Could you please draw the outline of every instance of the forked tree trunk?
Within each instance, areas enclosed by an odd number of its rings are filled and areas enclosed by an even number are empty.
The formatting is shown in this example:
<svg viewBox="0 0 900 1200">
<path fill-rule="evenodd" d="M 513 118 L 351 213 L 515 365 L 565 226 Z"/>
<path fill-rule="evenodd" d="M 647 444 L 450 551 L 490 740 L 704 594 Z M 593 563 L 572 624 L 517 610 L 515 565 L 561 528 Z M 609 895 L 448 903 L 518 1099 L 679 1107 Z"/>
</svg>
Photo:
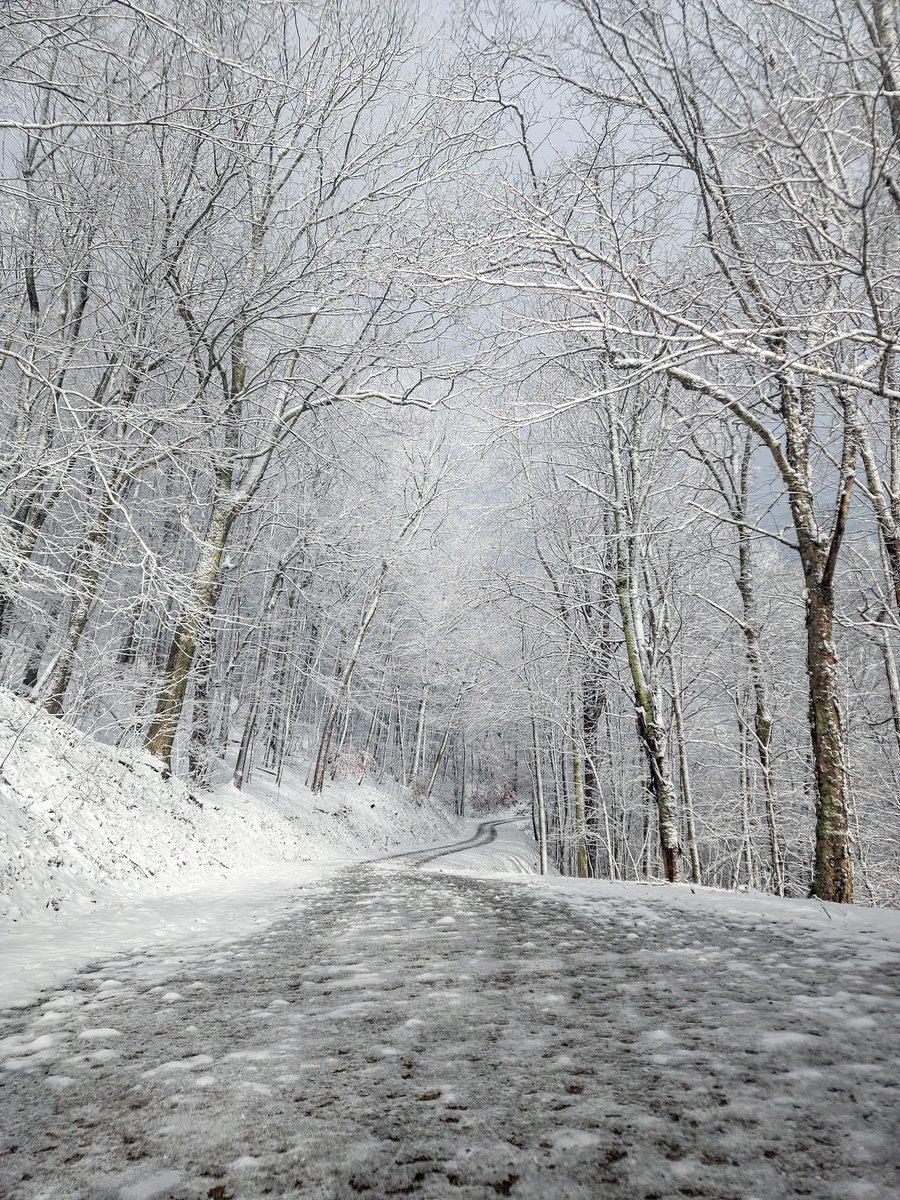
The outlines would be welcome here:
<svg viewBox="0 0 900 1200">
<path fill-rule="evenodd" d="M 199 640 L 213 610 L 224 548 L 236 514 L 231 504 L 220 504 L 214 509 L 207 532 L 206 539 L 195 569 L 190 599 L 180 613 L 170 645 L 154 715 L 145 740 L 145 749 L 161 761 L 165 773 L 170 773 L 172 751 L 185 700 L 190 673 Z"/>
<path fill-rule="evenodd" d="M 443 737 L 437 752 L 435 760 L 426 791 L 426 796 L 430 798 L 436 783 L 438 772 L 447 750 L 454 722 L 462 702 L 467 686 L 463 683 L 459 689 L 449 716 Z"/>
<path fill-rule="evenodd" d="M 805 583 L 804 597 L 806 626 L 809 717 L 815 784 L 816 830 L 811 894 L 823 900 L 844 903 L 853 902 L 853 874 L 849 820 L 849 796 L 839 682 L 839 659 L 834 637 L 834 601 L 833 584 L 838 556 L 847 524 L 853 481 L 853 449 L 852 430 L 847 433 L 842 458 L 843 483 L 830 538 L 823 538 L 816 522 L 809 472 L 808 429 L 785 407 L 789 461 L 796 463 L 789 496 Z"/>
<path fill-rule="evenodd" d="M 690 390 L 716 396 L 764 441 L 785 484 L 803 570 L 807 649 L 808 709 L 816 792 L 816 819 L 812 893 L 820 899 L 849 904 L 853 899 L 853 876 L 849 822 L 849 804 L 838 683 L 838 656 L 834 638 L 834 574 L 846 527 L 854 478 L 853 469 L 860 427 L 847 418 L 841 460 L 841 488 L 830 538 L 824 537 L 817 522 L 811 471 L 811 443 L 816 415 L 814 385 L 805 384 L 799 389 L 787 375 L 778 377 L 784 444 L 738 401 L 712 385 L 678 369 L 669 372 Z"/>
<path fill-rule="evenodd" d="M 320 739 L 311 787 L 312 793 L 317 794 L 323 791 L 332 738 L 337 720 L 345 703 L 362 645 L 379 605 L 385 580 L 389 569 L 389 564 L 386 559 L 381 565 L 379 572 L 364 604 L 353 645 L 338 682 L 338 687 L 325 719 Z"/>
</svg>

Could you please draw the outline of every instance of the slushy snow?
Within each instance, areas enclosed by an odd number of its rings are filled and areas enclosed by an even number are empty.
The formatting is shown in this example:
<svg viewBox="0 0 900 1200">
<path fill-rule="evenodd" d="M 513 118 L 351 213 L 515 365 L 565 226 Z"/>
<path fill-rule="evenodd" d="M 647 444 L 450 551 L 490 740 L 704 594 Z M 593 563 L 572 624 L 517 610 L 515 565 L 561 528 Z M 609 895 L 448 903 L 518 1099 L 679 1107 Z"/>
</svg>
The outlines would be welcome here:
<svg viewBox="0 0 900 1200">
<path fill-rule="evenodd" d="M 900 913 L 698 888 L 541 878 L 527 821 L 459 822 L 367 785 L 336 784 L 316 803 L 300 788 L 193 799 L 181 785 L 163 782 L 150 764 L 93 743 L 6 697 L 7 730 L 2 765 L 11 922 L 1 947 L 5 968 L 0 1029 L 0 1194 L 13 1200 L 255 1200 L 262 1195 L 347 1200 L 357 1195 L 582 1200 L 767 1200 L 798 1195 L 823 1200 L 895 1200 L 900 1187 Z"/>
</svg>

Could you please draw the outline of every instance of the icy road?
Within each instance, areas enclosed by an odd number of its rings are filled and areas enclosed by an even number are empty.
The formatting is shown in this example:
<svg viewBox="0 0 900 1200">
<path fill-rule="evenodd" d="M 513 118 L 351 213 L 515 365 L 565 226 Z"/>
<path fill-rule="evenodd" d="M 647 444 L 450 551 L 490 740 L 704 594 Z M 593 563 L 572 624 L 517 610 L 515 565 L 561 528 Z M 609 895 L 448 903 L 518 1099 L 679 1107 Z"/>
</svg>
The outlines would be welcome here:
<svg viewBox="0 0 900 1200">
<path fill-rule="evenodd" d="M 36 1003 L 6 1013 L 1 1030 L 0 1196 L 25 1200 L 77 1197 L 117 1200 L 255 1200 L 260 1197 L 421 1197 L 643 1200 L 658 1198 L 859 1200 L 900 1196 L 900 949 L 887 927 L 859 910 L 845 921 L 836 910 L 673 889 L 491 875 L 470 854 L 495 833 L 489 822 L 463 855 L 440 857 L 437 850 L 349 869 L 304 886 L 267 930 L 244 941 L 152 948 L 97 962 Z"/>
</svg>

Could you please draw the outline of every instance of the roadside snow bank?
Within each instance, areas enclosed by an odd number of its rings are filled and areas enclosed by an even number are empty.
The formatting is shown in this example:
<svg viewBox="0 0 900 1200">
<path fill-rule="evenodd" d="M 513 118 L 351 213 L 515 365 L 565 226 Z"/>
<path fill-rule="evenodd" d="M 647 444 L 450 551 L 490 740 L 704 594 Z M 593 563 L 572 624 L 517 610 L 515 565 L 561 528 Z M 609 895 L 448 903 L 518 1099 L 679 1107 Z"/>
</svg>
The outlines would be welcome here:
<svg viewBox="0 0 900 1200">
<path fill-rule="evenodd" d="M 141 950 L 149 945 L 170 946 L 176 956 L 190 946 L 224 944 L 264 930 L 289 911 L 299 893 L 329 878 L 343 863 L 309 863 L 273 864 L 204 885 L 198 890 L 166 895 L 129 895 L 117 902 L 108 896 L 88 913 L 63 911 L 52 919 L 20 920 L 0 928 L 0 959 L 4 965 L 0 977 L 0 1010 L 30 1004 L 46 988 L 61 986 L 68 977 L 91 962 Z"/>
<path fill-rule="evenodd" d="M 51 920 L 123 900 L 174 891 L 183 892 L 278 864 L 357 857 L 454 837 L 461 823 L 434 807 L 418 805 L 405 795 L 354 781 L 329 784 L 323 797 L 313 796 L 298 779 L 286 779 L 280 791 L 263 776 L 241 793 L 227 786 L 215 793 L 194 795 L 181 781 L 163 779 L 153 759 L 102 744 L 0 688 L 0 922 Z"/>
<path fill-rule="evenodd" d="M 832 955 L 865 958 L 870 962 L 894 961 L 900 940 L 900 912 L 893 909 L 879 909 L 802 899 L 784 899 L 756 891 L 733 892 L 696 885 L 589 880 L 555 877 L 503 876 L 512 882 L 535 889 L 552 900 L 565 902 L 591 921 L 607 921 L 611 906 L 625 906 L 636 931 L 676 917 L 683 927 L 707 913 L 722 921 L 791 938 L 807 946 L 818 939 L 827 944 Z"/>
</svg>

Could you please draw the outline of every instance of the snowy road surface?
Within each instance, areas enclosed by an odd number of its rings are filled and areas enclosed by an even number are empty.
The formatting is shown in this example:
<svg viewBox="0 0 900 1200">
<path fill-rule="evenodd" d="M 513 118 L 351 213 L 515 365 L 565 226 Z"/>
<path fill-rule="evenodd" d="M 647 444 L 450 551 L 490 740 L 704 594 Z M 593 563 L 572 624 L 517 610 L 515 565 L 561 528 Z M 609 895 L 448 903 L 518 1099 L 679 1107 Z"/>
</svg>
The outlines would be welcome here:
<svg viewBox="0 0 900 1200">
<path fill-rule="evenodd" d="M 7 1012 L 1 1029 L 0 1196 L 25 1200 L 77 1197 L 117 1200 L 255 1200 L 260 1197 L 516 1197 L 536 1199 L 705 1197 L 709 1200 L 894 1198 L 900 1195 L 899 947 L 888 940 L 859 938 L 836 921 L 804 922 L 694 897 L 672 904 L 671 889 L 587 884 L 573 897 L 562 881 L 440 873 L 400 859 L 353 868 L 305 886 L 278 923 L 246 940 L 148 949 L 97 962 L 33 1005 Z"/>
<path fill-rule="evenodd" d="M 459 856 L 473 850 L 477 850 L 490 845 L 495 841 L 501 827 L 516 824 L 515 818 L 506 818 L 483 821 L 479 823 L 471 837 L 462 841 L 431 846 L 421 849 L 403 852 L 386 856 L 391 859 L 419 866 L 423 866 L 442 858 L 448 858 L 452 861 L 457 861 Z"/>
</svg>

